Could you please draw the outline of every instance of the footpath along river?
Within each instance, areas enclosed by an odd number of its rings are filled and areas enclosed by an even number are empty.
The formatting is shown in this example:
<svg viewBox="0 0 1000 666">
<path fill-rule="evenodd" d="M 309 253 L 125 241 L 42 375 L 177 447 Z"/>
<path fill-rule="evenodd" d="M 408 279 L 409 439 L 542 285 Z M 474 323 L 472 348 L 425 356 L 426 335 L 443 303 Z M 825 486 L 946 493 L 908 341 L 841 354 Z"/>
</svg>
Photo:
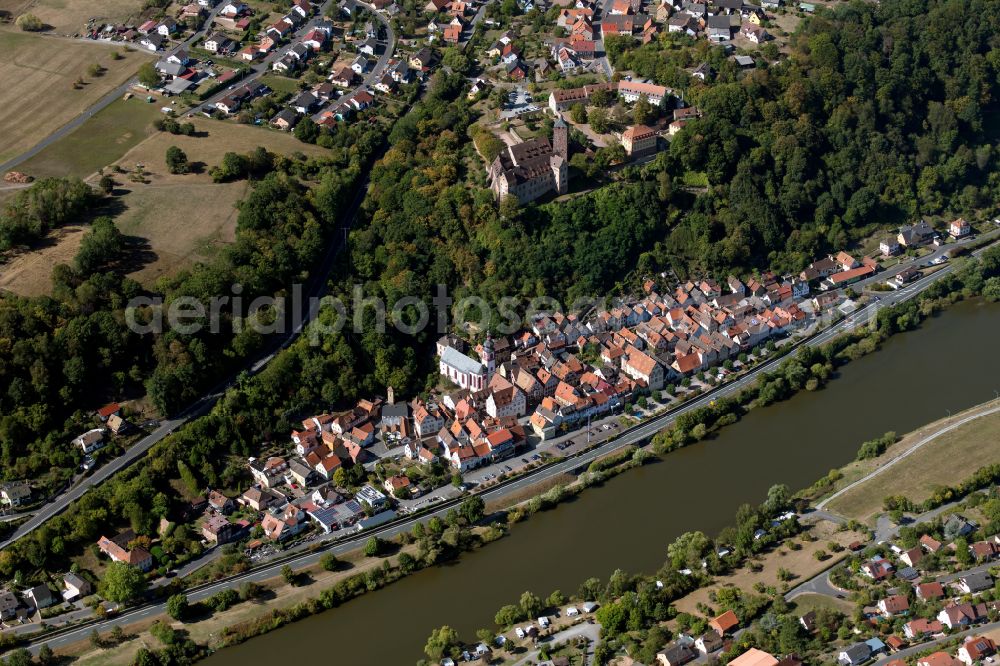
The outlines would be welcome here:
<svg viewBox="0 0 1000 666">
<path fill-rule="evenodd" d="M 415 663 L 431 630 L 445 623 L 455 627 L 465 639 L 473 639 L 476 628 L 493 627 L 493 614 L 503 604 L 516 602 L 522 591 L 531 590 L 544 597 L 557 588 L 570 593 L 591 575 L 605 579 L 616 568 L 637 572 L 654 572 L 663 562 L 667 544 L 684 531 L 701 530 L 712 535 L 731 521 L 739 504 L 762 502 L 770 485 L 782 482 L 797 490 L 852 459 L 861 442 L 891 429 L 901 434 L 936 419 L 994 398 L 1000 387 L 1000 356 L 993 351 L 1000 325 L 1000 305 L 972 302 L 959 304 L 915 331 L 894 337 L 877 352 L 843 367 L 839 377 L 818 393 L 800 393 L 788 401 L 754 411 L 715 438 L 670 454 L 657 463 L 624 473 L 600 487 L 587 490 L 576 499 L 515 526 L 510 535 L 449 565 L 425 570 L 336 608 L 217 653 L 204 662 L 210 666 L 241 666 L 284 661 L 404 666 Z"/>
</svg>

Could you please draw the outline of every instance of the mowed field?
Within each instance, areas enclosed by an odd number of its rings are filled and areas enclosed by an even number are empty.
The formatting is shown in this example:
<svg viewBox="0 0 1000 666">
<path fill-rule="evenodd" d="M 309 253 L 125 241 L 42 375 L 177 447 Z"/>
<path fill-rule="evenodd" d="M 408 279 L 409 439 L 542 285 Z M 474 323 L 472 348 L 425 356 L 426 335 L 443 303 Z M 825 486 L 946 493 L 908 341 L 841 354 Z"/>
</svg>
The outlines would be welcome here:
<svg viewBox="0 0 1000 666">
<path fill-rule="evenodd" d="M 0 265 L 0 291 L 8 291 L 23 296 L 36 296 L 48 294 L 52 290 L 51 277 L 53 267 L 60 263 L 71 264 L 87 228 L 83 225 L 68 225 L 52 232 L 44 245 L 30 252 L 17 254 L 6 263 Z"/>
<path fill-rule="evenodd" d="M 107 118 L 95 117 L 70 136 L 53 145 L 22 168 L 33 175 L 91 175 L 90 183 L 96 183 L 95 171 L 98 167 L 116 165 L 129 173 L 113 174 L 117 184 L 113 205 L 120 210 L 114 218 L 121 231 L 132 239 L 138 249 L 135 264 L 128 274 L 145 285 L 152 285 L 156 280 L 207 259 L 235 239 L 236 205 L 246 194 L 249 182 L 213 183 L 208 170 L 219 163 L 226 152 L 248 152 L 260 145 L 277 154 L 322 155 L 326 150 L 297 140 L 290 134 L 199 117 L 191 119 L 196 128 L 196 137 L 157 132 L 146 136 L 150 122 L 157 116 L 159 105 L 131 100 L 116 103 L 107 109 Z M 26 296 L 50 293 L 52 266 L 73 261 L 82 236 L 80 227 L 54 233 L 43 247 L 13 257 L 0 267 L 0 288 Z M 185 152 L 195 172 L 183 175 L 168 174 L 164 157 L 169 146 L 177 146 Z M 131 182 L 129 174 L 141 164 L 147 183 Z M 107 139 L 97 141 L 103 131 Z"/>
<path fill-rule="evenodd" d="M 130 77 L 148 57 L 138 52 L 123 53 L 123 59 L 112 60 L 113 49 L 101 44 L 55 38 L 3 29 L 0 33 L 0 97 L 0 163 L 26 151 L 76 117 Z M 106 69 L 100 76 L 91 76 L 86 72 L 94 63 Z M 82 77 L 84 84 L 80 89 L 74 89 L 72 84 Z"/>
<path fill-rule="evenodd" d="M 244 197 L 248 186 L 246 182 L 218 184 L 212 182 L 207 170 L 221 162 L 225 152 L 246 153 L 261 145 L 278 154 L 322 154 L 326 150 L 302 142 L 290 135 L 261 128 L 202 118 L 193 118 L 198 137 L 157 133 L 130 150 L 116 164 L 129 171 L 142 164 L 150 184 L 134 184 L 125 177 L 117 178 L 128 192 L 120 198 L 126 210 L 115 219 L 123 233 L 148 240 L 151 259 L 131 275 L 141 283 L 150 284 L 163 275 L 172 274 L 193 263 L 207 258 L 220 247 L 235 240 L 236 203 Z M 171 145 L 181 148 L 199 173 L 172 175 L 166 171 L 165 154 Z"/>
<path fill-rule="evenodd" d="M 56 34 L 71 36 L 83 32 L 89 19 L 98 19 L 102 22 L 122 22 L 139 17 L 142 6 L 142 0 L 103 0 L 99 3 L 92 0 L 0 0 L 0 11 L 7 11 L 14 18 L 25 13 L 34 14 L 53 30 Z"/>
<path fill-rule="evenodd" d="M 1000 412 L 983 416 L 935 438 L 905 458 L 897 462 L 880 474 L 858 485 L 830 502 L 827 507 L 836 513 L 859 520 L 864 520 L 881 511 L 884 498 L 893 495 L 902 495 L 917 503 L 929 498 L 935 487 L 956 485 L 970 476 L 979 468 L 1000 461 Z M 923 429 L 919 438 L 907 437 L 880 457 L 875 464 L 884 464 L 935 430 Z M 936 431 L 946 427 L 950 420 L 944 420 L 935 425 Z"/>
<path fill-rule="evenodd" d="M 127 100 L 117 100 L 96 114 L 66 136 L 48 146 L 36 155 L 17 166 L 17 170 L 38 178 L 48 176 L 58 177 L 73 176 L 84 178 L 92 176 L 100 169 L 111 165 L 129 150 L 157 131 L 151 126 L 155 119 L 162 116 L 157 103 L 148 103 L 141 99 L 134 97 Z"/>
</svg>

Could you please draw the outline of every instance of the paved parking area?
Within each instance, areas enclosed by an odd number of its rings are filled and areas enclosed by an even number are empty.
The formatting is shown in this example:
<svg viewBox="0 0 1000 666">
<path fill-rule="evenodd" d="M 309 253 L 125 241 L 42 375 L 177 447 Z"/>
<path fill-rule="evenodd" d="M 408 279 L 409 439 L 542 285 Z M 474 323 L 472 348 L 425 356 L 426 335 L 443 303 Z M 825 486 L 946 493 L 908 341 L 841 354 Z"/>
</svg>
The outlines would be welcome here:
<svg viewBox="0 0 1000 666">
<path fill-rule="evenodd" d="M 510 119 L 526 113 L 531 113 L 541 110 L 541 108 L 532 97 L 530 93 L 523 87 L 520 86 L 508 94 L 508 98 L 501 113 L 501 118 L 506 119 Z"/>
</svg>

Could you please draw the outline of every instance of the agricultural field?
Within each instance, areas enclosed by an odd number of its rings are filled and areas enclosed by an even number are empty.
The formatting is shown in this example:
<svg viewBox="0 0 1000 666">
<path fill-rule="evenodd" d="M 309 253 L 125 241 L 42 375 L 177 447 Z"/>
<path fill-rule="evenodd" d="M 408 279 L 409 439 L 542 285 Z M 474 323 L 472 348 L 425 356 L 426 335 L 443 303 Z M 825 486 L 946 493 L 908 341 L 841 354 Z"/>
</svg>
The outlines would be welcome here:
<svg viewBox="0 0 1000 666">
<path fill-rule="evenodd" d="M 0 12 L 8 12 L 12 18 L 28 13 L 35 15 L 56 34 L 72 36 L 83 32 L 91 19 L 104 23 L 111 22 L 123 22 L 137 19 L 142 9 L 142 0 L 107 0 L 97 3 L 92 0 L 0 0 Z"/>
<path fill-rule="evenodd" d="M 58 39 L 4 29 L 0 31 L 0 79 L 5 83 L 0 89 L 0 163 L 26 151 L 79 115 L 129 78 L 148 57 L 138 52 L 122 52 L 122 59 L 116 60 L 111 56 L 117 50 L 101 44 Z M 102 69 L 101 74 L 91 69 L 95 65 Z M 84 82 L 77 87 L 73 85 L 79 80 Z"/>
</svg>

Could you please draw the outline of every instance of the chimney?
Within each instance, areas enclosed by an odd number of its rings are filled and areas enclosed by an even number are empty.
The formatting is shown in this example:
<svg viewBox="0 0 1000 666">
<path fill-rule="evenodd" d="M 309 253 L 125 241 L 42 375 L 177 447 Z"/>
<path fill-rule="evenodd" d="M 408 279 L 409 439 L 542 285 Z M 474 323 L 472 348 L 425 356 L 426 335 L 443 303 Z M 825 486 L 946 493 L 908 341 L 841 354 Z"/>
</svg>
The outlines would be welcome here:
<svg viewBox="0 0 1000 666">
<path fill-rule="evenodd" d="M 387 402 L 390 406 L 394 404 L 394 390 L 390 385 L 387 389 Z"/>
</svg>

